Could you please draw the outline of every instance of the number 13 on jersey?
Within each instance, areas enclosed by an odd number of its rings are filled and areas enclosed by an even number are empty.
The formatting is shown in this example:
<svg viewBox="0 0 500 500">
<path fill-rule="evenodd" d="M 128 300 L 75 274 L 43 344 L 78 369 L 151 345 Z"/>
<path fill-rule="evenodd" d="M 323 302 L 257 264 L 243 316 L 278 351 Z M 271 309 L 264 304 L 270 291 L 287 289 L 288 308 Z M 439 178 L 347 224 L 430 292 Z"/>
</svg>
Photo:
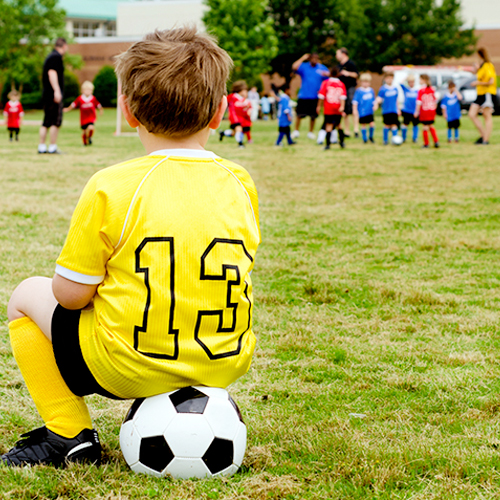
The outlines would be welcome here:
<svg viewBox="0 0 500 500">
<path fill-rule="evenodd" d="M 142 323 L 134 327 L 134 348 L 146 356 L 177 361 L 183 348 L 183 341 L 192 348 L 202 349 L 211 361 L 240 354 L 243 335 L 250 329 L 252 302 L 247 275 L 253 261 L 242 240 L 214 238 L 201 255 L 196 266 L 186 264 L 182 254 L 177 257 L 174 237 L 152 237 L 144 239 L 135 251 L 135 273 L 144 277 L 144 309 Z"/>
</svg>

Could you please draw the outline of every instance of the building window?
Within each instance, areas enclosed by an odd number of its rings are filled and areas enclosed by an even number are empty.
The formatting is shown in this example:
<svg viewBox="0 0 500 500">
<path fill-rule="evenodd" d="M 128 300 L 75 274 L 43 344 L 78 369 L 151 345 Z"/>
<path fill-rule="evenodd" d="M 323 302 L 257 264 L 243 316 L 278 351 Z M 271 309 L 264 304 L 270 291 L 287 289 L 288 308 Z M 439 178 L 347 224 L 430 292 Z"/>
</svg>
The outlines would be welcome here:
<svg viewBox="0 0 500 500">
<path fill-rule="evenodd" d="M 73 36 L 79 38 L 99 37 L 108 36 L 116 36 L 116 22 L 112 21 L 108 22 L 82 21 L 78 20 L 73 21 Z"/>
</svg>

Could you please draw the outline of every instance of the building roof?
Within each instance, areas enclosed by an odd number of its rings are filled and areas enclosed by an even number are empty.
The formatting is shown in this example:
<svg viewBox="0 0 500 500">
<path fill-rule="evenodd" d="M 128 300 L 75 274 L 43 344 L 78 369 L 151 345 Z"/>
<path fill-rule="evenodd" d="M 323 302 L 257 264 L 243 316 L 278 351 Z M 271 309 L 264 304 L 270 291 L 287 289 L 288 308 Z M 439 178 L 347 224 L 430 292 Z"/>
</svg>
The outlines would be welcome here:
<svg viewBox="0 0 500 500">
<path fill-rule="evenodd" d="M 131 0 L 87 0 L 83 1 L 79 0 L 59 0 L 59 6 L 65 10 L 68 18 L 94 19 L 107 20 L 117 20 L 117 7 L 118 3 L 124 3 Z"/>
</svg>

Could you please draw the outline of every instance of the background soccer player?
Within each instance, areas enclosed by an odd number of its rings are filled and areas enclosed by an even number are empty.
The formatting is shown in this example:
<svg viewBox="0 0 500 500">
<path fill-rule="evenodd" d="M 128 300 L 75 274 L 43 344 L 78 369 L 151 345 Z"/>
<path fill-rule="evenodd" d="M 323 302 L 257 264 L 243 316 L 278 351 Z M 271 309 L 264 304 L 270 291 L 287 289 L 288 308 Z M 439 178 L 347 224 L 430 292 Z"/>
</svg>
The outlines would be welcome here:
<svg viewBox="0 0 500 500">
<path fill-rule="evenodd" d="M 317 113 L 320 113 L 322 103 L 324 107 L 324 112 L 326 136 L 325 139 L 326 144 L 324 150 L 330 150 L 331 133 L 334 129 L 338 129 L 340 147 L 344 149 L 344 133 L 341 126 L 341 121 L 345 107 L 346 95 L 346 90 L 344 84 L 338 79 L 338 67 L 333 67 L 330 71 L 331 77 L 322 83 L 321 87 L 318 93 L 318 100 Z"/>
<path fill-rule="evenodd" d="M 86 81 L 81 85 L 82 94 L 68 107 L 63 109 L 65 113 L 73 109 L 78 108 L 80 109 L 80 119 L 81 129 L 83 130 L 82 137 L 84 146 L 91 145 L 92 143 L 92 138 L 95 128 L 94 124 L 97 118 L 96 110 L 99 109 L 102 115 L 103 110 L 102 106 L 93 94 L 94 86 L 90 81 Z"/>
<path fill-rule="evenodd" d="M 456 88 L 454 81 L 448 81 L 448 91 L 443 98 L 441 102 L 441 108 L 443 113 L 443 117 L 447 120 L 448 130 L 448 142 L 451 143 L 453 139 L 453 129 L 455 142 L 459 142 L 459 133 L 461 113 L 461 107 L 460 102 L 463 98 L 461 93 Z"/>
<path fill-rule="evenodd" d="M 379 90 L 377 98 L 378 103 L 382 104 L 382 111 L 384 127 L 383 132 L 383 141 L 386 146 L 389 142 L 389 133 L 391 129 L 393 136 L 397 135 L 399 124 L 399 119 L 400 113 L 398 101 L 398 87 L 393 84 L 394 77 L 394 73 L 390 72 L 386 72 L 384 78 L 384 84 Z"/>
<path fill-rule="evenodd" d="M 423 126 L 423 139 L 424 143 L 423 148 L 429 148 L 429 130 L 431 134 L 434 142 L 434 148 L 439 148 L 439 141 L 435 127 L 433 126 L 435 119 L 437 105 L 437 101 L 434 90 L 431 85 L 430 78 L 427 74 L 420 75 L 420 83 L 421 87 L 418 93 L 417 102 L 417 106 L 414 117 L 418 117 Z"/>
<path fill-rule="evenodd" d="M 20 128 L 24 114 L 24 110 L 20 101 L 21 94 L 17 90 L 12 90 L 8 95 L 9 100 L 6 105 L 4 109 L 3 113 L 6 118 L 7 124 L 7 128 L 9 132 L 9 137 L 11 142 L 13 141 L 13 137 L 15 134 L 15 140 L 18 141 L 19 137 Z"/>
<path fill-rule="evenodd" d="M 284 137 L 286 137 L 289 145 L 295 144 L 291 137 L 291 131 L 290 127 L 292 123 L 292 112 L 290 95 L 291 91 L 289 86 L 285 86 L 279 94 L 279 95 L 274 94 L 275 99 L 278 101 L 278 120 L 279 134 L 275 145 L 280 146 Z"/>
<path fill-rule="evenodd" d="M 407 138 L 408 126 L 413 124 L 412 137 L 413 142 L 416 143 L 418 139 L 418 135 L 419 131 L 418 127 L 419 121 L 415 116 L 416 107 L 416 103 L 418 95 L 418 89 L 415 84 L 415 75 L 410 74 L 407 79 L 407 85 L 401 84 L 404 95 L 404 102 L 402 110 L 403 121 L 402 128 L 402 134 L 403 142 L 405 142 Z"/>
<path fill-rule="evenodd" d="M 378 107 L 374 90 L 370 86 L 372 78 L 369 73 L 363 73 L 360 77 L 360 87 L 356 89 L 352 102 L 353 110 L 353 114 L 359 122 L 364 143 L 370 142 L 374 143 L 374 133 L 375 127 L 374 112 Z M 369 128 L 369 137 L 366 128 L 368 124 Z"/>
</svg>

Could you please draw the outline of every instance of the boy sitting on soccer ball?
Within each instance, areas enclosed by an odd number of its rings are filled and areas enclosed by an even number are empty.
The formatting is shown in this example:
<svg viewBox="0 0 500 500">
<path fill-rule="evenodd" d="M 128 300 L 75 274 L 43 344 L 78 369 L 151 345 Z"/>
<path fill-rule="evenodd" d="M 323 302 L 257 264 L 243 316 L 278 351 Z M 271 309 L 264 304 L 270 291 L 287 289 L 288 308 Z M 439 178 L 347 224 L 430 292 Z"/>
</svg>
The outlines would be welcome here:
<svg viewBox="0 0 500 500">
<path fill-rule="evenodd" d="M 100 461 L 101 447 L 83 396 L 94 393 L 113 398 L 143 398 L 196 384 L 224 388 L 248 371 L 256 341 L 251 329 L 252 287 L 250 275 L 260 238 L 256 189 L 246 170 L 204 149 L 211 129 L 218 129 L 226 107 L 226 83 L 232 63 L 227 53 L 216 45 L 209 36 L 197 33 L 193 27 L 151 33 L 118 57 L 116 70 L 123 89 L 118 101 L 129 124 L 137 130 L 148 155 L 99 171 L 90 179 L 75 209 L 66 242 L 58 259 L 54 279 L 37 277 L 23 281 L 15 290 L 7 307 L 13 353 L 45 426 L 28 433 L 1 460 L 8 465 L 45 464 L 63 465 L 68 461 Z"/>
</svg>

